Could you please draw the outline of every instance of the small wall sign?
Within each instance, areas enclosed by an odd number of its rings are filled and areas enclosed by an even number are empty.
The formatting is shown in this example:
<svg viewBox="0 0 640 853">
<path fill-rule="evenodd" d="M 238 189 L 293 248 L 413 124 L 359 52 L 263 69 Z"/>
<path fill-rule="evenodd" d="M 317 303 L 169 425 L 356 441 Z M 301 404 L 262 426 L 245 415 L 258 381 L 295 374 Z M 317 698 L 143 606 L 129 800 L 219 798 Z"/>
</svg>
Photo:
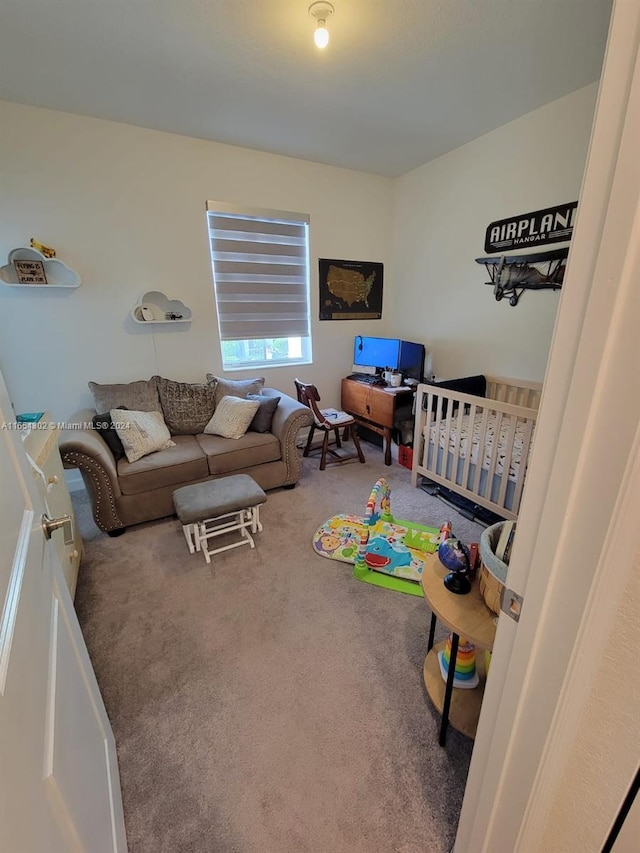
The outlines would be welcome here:
<svg viewBox="0 0 640 853">
<path fill-rule="evenodd" d="M 501 253 L 516 248 L 536 247 L 551 243 L 568 241 L 571 239 L 578 201 L 544 209 L 493 222 L 487 228 L 485 238 L 485 253 Z"/>
<path fill-rule="evenodd" d="M 43 262 L 38 260 L 14 260 L 13 262 L 18 282 L 22 284 L 47 284 L 47 281 Z"/>
</svg>

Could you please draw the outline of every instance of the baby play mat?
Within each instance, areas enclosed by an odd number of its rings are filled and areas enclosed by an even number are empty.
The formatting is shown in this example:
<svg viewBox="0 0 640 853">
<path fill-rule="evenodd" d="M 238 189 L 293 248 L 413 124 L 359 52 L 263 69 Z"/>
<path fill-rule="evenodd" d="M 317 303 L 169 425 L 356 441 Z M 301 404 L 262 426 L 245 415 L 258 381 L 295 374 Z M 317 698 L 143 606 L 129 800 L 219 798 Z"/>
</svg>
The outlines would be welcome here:
<svg viewBox="0 0 640 853">
<path fill-rule="evenodd" d="M 379 479 L 375 485 L 368 500 L 365 516 L 339 515 L 332 517 L 317 530 L 313 538 L 313 548 L 320 555 L 331 559 L 354 564 L 354 577 L 365 582 L 419 596 L 423 594 L 419 583 L 427 554 L 436 552 L 439 544 L 439 529 L 393 518 L 390 505 L 390 489 L 385 479 Z M 379 497 L 381 510 L 375 509 Z"/>
</svg>

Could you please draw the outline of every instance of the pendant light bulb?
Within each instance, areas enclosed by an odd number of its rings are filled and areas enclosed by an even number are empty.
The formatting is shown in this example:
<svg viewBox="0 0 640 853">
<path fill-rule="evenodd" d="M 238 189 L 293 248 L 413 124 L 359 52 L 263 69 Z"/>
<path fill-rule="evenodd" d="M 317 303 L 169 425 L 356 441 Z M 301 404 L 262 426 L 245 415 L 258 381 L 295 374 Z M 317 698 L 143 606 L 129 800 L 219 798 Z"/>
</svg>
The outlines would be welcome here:
<svg viewBox="0 0 640 853">
<path fill-rule="evenodd" d="M 329 42 L 329 33 L 325 25 L 325 21 L 319 20 L 317 27 L 314 33 L 314 41 L 317 47 L 322 49 L 326 47 Z"/>
<path fill-rule="evenodd" d="M 315 0 L 309 7 L 309 13 L 316 21 L 316 28 L 314 34 L 314 41 L 316 46 L 321 49 L 326 48 L 329 42 L 329 32 L 326 25 L 327 20 L 335 11 L 333 4 L 325 0 Z"/>
</svg>

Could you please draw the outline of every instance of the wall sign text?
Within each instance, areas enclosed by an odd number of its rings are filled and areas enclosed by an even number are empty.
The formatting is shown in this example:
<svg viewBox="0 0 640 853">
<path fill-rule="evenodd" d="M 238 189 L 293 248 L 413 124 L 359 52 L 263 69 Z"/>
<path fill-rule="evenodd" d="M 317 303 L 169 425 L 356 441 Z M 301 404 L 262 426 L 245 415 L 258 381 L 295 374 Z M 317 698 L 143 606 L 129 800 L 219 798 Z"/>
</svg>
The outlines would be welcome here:
<svg viewBox="0 0 640 853">
<path fill-rule="evenodd" d="M 578 201 L 544 209 L 493 222 L 487 228 L 484 248 L 487 253 L 501 253 L 516 248 L 536 247 L 555 242 L 570 241 L 572 234 Z"/>
</svg>

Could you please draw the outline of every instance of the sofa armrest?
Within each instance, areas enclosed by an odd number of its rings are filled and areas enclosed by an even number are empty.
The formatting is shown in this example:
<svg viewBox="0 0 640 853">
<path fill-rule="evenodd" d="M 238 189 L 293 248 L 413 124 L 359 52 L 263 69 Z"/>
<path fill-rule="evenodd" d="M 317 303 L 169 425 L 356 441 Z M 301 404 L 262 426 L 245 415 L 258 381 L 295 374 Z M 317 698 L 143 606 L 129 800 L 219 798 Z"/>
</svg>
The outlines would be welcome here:
<svg viewBox="0 0 640 853">
<path fill-rule="evenodd" d="M 292 397 L 278 390 L 271 388 L 262 388 L 262 396 L 281 396 L 280 401 L 275 411 L 270 431 L 280 440 L 281 448 L 281 456 L 287 467 L 286 481 L 285 485 L 294 485 L 299 480 L 301 468 L 300 458 L 296 445 L 297 435 L 300 429 L 310 426 L 313 421 L 313 416 L 309 408 L 300 403 Z"/>
<path fill-rule="evenodd" d="M 91 501 L 94 519 L 98 527 L 107 532 L 122 528 L 124 524 L 117 514 L 116 501 L 121 495 L 118 479 L 116 462 L 108 446 L 97 430 L 90 428 L 92 418 L 96 413 L 91 410 L 83 410 L 72 417 L 68 423 L 77 425 L 77 428 L 62 430 L 59 439 L 59 448 L 64 468 L 79 468 Z"/>
</svg>

